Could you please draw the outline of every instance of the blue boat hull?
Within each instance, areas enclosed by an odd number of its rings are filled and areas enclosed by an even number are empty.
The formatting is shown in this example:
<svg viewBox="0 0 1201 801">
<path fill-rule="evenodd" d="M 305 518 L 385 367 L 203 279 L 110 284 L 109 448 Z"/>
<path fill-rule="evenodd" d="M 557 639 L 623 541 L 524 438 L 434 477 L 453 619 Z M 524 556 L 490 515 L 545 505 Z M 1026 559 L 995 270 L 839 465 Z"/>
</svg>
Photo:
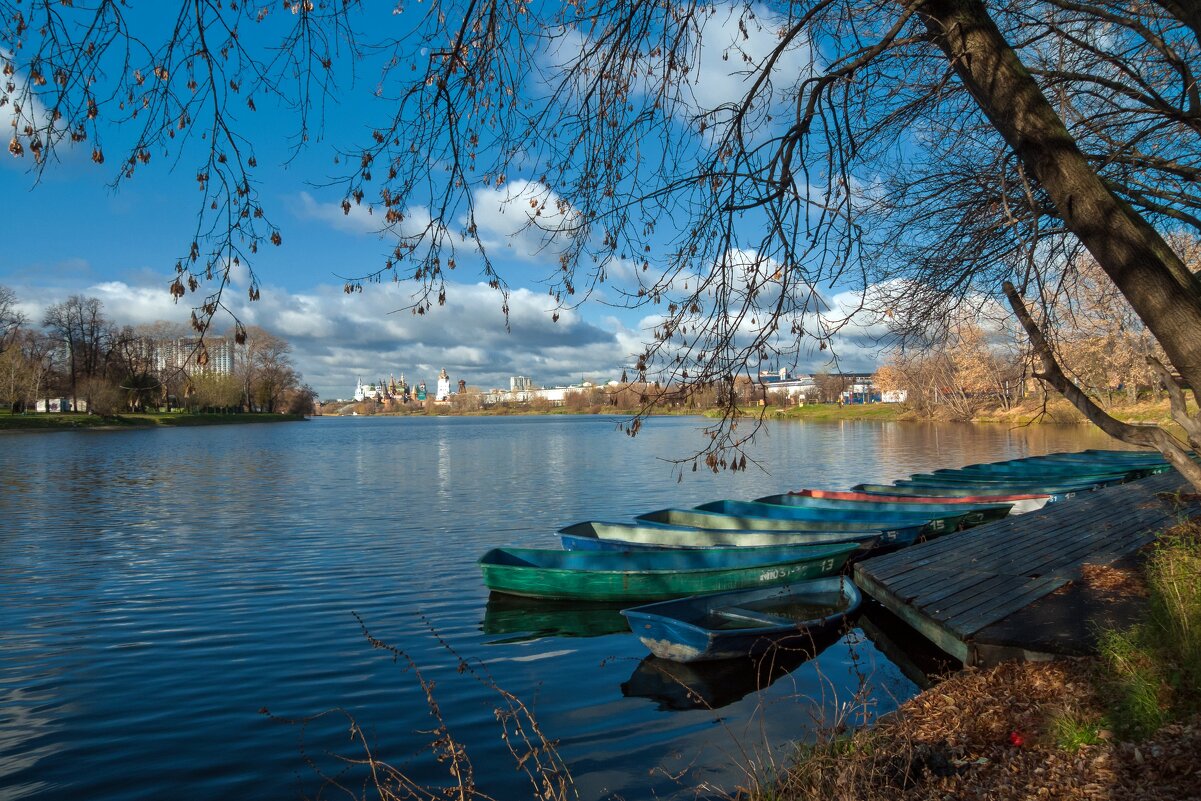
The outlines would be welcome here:
<svg viewBox="0 0 1201 801">
<path fill-rule="evenodd" d="M 921 510 L 889 511 L 854 510 L 811 508 L 770 503 L 723 500 L 699 505 L 697 510 L 750 518 L 762 518 L 776 520 L 818 522 L 838 522 L 850 524 L 862 529 L 882 529 L 894 526 L 920 526 L 923 534 L 938 534 L 956 530 L 968 514 L 968 510 L 960 510 L 950 513 Z"/>
<path fill-rule="evenodd" d="M 900 546 L 913 544 L 923 533 L 924 525 L 918 524 L 884 526 L 879 524 L 867 526 L 858 523 L 845 521 L 812 521 L 746 517 L 710 512 L 694 509 L 663 509 L 637 516 L 637 521 L 709 529 L 737 529 L 763 531 L 790 531 L 794 530 L 860 532 L 867 530 L 879 532 L 881 536 L 881 545 Z"/>
<path fill-rule="evenodd" d="M 838 510 L 865 516 L 882 513 L 901 513 L 935 515 L 964 515 L 960 525 L 969 526 L 1003 518 L 1009 515 L 1013 507 L 1013 503 L 969 504 L 948 504 L 926 503 L 919 506 L 914 504 L 820 498 L 791 493 L 763 496 L 755 502 L 811 509 Z"/>
<path fill-rule="evenodd" d="M 860 604 L 860 594 L 847 577 L 829 577 L 779 587 L 690 597 L 623 610 L 631 629 L 656 657 L 684 662 L 715 660 L 759 654 L 775 646 L 797 640 L 807 640 L 827 630 L 841 626 Z M 823 609 L 819 616 L 789 616 L 789 606 L 810 610 Z"/>
</svg>

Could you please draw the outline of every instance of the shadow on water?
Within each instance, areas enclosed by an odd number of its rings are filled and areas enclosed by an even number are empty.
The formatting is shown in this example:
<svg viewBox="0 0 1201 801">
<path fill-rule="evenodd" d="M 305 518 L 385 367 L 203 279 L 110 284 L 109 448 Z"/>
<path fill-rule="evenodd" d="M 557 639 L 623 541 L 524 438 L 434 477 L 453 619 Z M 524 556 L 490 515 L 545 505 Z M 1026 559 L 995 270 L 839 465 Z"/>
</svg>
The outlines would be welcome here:
<svg viewBox="0 0 1201 801">
<path fill-rule="evenodd" d="M 776 645 L 761 655 L 686 664 L 649 655 L 640 662 L 629 679 L 620 686 L 624 696 L 648 698 L 657 702 L 660 710 L 718 709 L 733 704 L 751 693 L 765 689 L 778 679 L 792 672 L 842 638 L 842 631 L 833 631 L 820 634 L 806 642 L 798 640 L 789 645 Z"/>
<path fill-rule="evenodd" d="M 621 688 L 623 696 L 647 698 L 656 701 L 660 710 L 678 710 L 717 709 L 736 703 L 749 694 L 763 690 L 813 659 L 845 636 L 844 630 L 820 634 L 803 644 L 779 645 L 760 656 L 692 663 L 683 663 L 651 656 L 644 658 Z M 959 670 L 963 665 L 939 649 L 878 603 L 867 600 L 855 621 L 854 627 L 906 677 L 921 689 L 932 687 L 944 676 Z"/>
<path fill-rule="evenodd" d="M 587 604 L 547 601 L 496 593 L 492 593 L 487 600 L 481 630 L 485 635 L 514 635 L 489 642 L 493 644 L 505 644 L 531 641 L 547 637 L 594 637 L 630 631 L 627 622 L 620 612 L 621 608 L 627 608 L 631 604 Z"/>
<path fill-rule="evenodd" d="M 865 599 L 857 621 L 858 626 L 875 647 L 893 663 L 905 677 L 924 690 L 938 683 L 941 678 L 962 668 L 962 663 L 942 651 L 901 619 L 873 600 Z"/>
</svg>

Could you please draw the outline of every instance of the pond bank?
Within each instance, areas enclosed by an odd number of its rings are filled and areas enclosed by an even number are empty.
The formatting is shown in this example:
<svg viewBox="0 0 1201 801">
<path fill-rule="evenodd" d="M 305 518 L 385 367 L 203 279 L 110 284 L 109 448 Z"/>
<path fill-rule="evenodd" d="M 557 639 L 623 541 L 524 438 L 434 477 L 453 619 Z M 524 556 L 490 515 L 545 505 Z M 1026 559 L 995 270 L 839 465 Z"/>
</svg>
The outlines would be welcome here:
<svg viewBox="0 0 1201 801">
<path fill-rule="evenodd" d="M 302 415 L 267 413 L 226 414 L 188 413 L 149 413 L 108 416 L 69 413 L 35 413 L 31 414 L 0 415 L 0 433 L 8 431 L 23 432 L 37 432 L 79 430 L 119 430 L 164 427 L 179 427 L 287 422 L 303 421 L 308 418 Z"/>
<path fill-rule="evenodd" d="M 744 797 L 790 801 L 820 797 L 833 801 L 909 801 L 941 799 L 1009 799 L 1046 798 L 1103 801 L 1198 798 L 1196 756 L 1201 750 L 1201 636 L 1194 625 L 1201 617 L 1201 590 L 1195 580 L 1201 564 L 1201 525 L 1196 518 L 1166 532 L 1141 552 L 1140 567 L 1106 568 L 1082 580 L 1104 587 L 1108 595 L 1140 602 L 1143 610 L 1137 623 L 1102 631 L 1093 656 L 1038 663 L 1006 662 L 987 670 L 967 669 L 922 692 L 870 727 L 842 737 L 836 732 L 798 750 L 794 761 L 771 781 L 751 788 Z"/>
<path fill-rule="evenodd" d="M 1119 737 L 1106 725 L 1106 704 L 1098 689 L 1097 664 L 1091 660 L 1070 660 L 1052 663 L 1006 663 L 985 671 L 969 670 L 953 676 L 902 705 L 896 713 L 846 739 L 802 750 L 803 758 L 774 784 L 753 789 L 744 797 L 788 801 L 823 797 L 827 801 L 913 801 L 1044 798 L 1097 801 L 1135 801 L 1197 798 L 1196 754 L 1201 752 L 1201 715 L 1167 725 L 1146 741 L 1136 742 Z"/>
</svg>

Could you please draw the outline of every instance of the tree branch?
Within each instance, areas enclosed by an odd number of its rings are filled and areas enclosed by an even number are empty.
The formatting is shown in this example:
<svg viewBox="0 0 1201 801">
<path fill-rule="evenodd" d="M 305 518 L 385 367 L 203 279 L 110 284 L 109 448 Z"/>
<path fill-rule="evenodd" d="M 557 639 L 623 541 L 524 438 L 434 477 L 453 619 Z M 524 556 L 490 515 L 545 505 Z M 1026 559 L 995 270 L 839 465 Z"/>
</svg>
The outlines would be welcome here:
<svg viewBox="0 0 1201 801">
<path fill-rule="evenodd" d="M 1172 418 L 1183 428 L 1192 446 L 1196 449 L 1201 443 L 1201 412 L 1196 416 L 1190 415 L 1187 410 L 1185 394 L 1175 376 L 1154 356 L 1147 356 L 1147 362 L 1160 377 L 1169 395 Z"/>
<path fill-rule="evenodd" d="M 1064 373 L 1042 331 L 1031 315 L 1013 285 L 1006 280 L 1002 288 L 1012 308 L 1030 339 L 1035 352 L 1042 363 L 1042 372 L 1034 375 L 1055 389 L 1092 422 L 1108 434 L 1126 443 L 1155 448 L 1197 489 L 1201 491 L 1201 466 L 1192 460 L 1185 445 L 1159 426 L 1137 426 L 1116 419 L 1103 410 Z M 1183 402 L 1183 394 L 1176 384 L 1176 389 Z M 1173 398 L 1174 418 L 1176 402 Z"/>
</svg>

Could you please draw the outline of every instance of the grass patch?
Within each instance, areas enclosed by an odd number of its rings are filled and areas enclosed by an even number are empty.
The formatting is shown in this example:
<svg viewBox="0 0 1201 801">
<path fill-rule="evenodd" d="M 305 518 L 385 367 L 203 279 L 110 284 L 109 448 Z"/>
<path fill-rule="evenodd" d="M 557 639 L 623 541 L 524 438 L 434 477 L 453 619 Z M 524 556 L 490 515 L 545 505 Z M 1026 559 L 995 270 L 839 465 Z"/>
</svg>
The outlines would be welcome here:
<svg viewBox="0 0 1201 801">
<path fill-rule="evenodd" d="M 813 422 L 825 422 L 849 420 L 888 421 L 900 420 L 904 411 L 902 405 L 880 403 L 843 405 L 831 404 L 807 404 L 803 406 L 787 407 L 767 407 L 765 415 L 766 419 L 779 420 L 793 420 Z M 764 412 L 764 408 L 751 406 L 739 410 L 746 416 L 757 416 Z M 706 417 L 720 417 L 723 413 L 719 410 L 710 410 L 705 412 Z"/>
<path fill-rule="evenodd" d="M 981 410 L 973 417 L 973 422 L 993 422 L 1014 425 L 1024 425 L 1035 423 L 1087 424 L 1088 420 L 1065 399 L 1057 395 L 1048 399 L 1046 406 L 1040 401 L 1027 401 L 1006 410 L 1001 409 Z M 1135 424 L 1159 425 L 1178 435 L 1184 433 L 1172 419 L 1169 401 L 1146 399 L 1133 403 L 1120 399 L 1110 405 L 1102 399 L 1101 404 L 1109 414 L 1122 421 Z M 1190 414 L 1196 414 L 1196 404 L 1190 399 L 1187 403 Z"/>
<path fill-rule="evenodd" d="M 1100 744 L 1104 739 L 1101 734 L 1105 727 L 1103 720 L 1094 718 L 1074 710 L 1066 710 L 1050 718 L 1048 728 L 1057 748 L 1072 753 L 1079 752 L 1082 748 Z"/>
<path fill-rule="evenodd" d="M 1149 612 L 1146 621 L 1127 629 L 1102 632 L 1099 643 L 1101 662 L 1104 669 L 1103 684 L 1109 698 L 1115 728 L 1124 735 L 1136 738 L 1149 736 L 1169 721 L 1182 718 L 1201 710 L 1201 544 L 1201 524 L 1195 521 L 1179 527 L 1161 538 L 1152 549 L 1145 566 L 1150 594 Z"/>
</svg>

